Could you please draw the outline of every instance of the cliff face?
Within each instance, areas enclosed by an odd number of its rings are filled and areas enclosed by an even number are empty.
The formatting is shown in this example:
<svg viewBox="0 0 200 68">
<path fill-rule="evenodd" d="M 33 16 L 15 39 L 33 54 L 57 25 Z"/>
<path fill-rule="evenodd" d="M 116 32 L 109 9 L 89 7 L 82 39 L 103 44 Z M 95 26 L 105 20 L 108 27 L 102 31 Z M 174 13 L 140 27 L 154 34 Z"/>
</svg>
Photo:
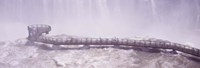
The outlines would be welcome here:
<svg viewBox="0 0 200 68">
<path fill-rule="evenodd" d="M 84 49 L 80 50 L 76 49 L 70 50 L 61 50 L 57 49 L 57 50 L 52 49 L 48 49 L 47 45 L 48 46 L 52 46 L 48 44 L 37 43 L 39 44 L 27 44 L 27 40 L 25 39 L 20 39 L 14 42 L 1 42 L 0 45 L 0 68 L 199 68 L 200 66 L 198 61 L 192 60 L 178 54 L 162 53 L 153 53 L 140 51 L 134 50 L 126 50 L 110 48 L 99 49 L 93 48 L 95 49 Z"/>
</svg>

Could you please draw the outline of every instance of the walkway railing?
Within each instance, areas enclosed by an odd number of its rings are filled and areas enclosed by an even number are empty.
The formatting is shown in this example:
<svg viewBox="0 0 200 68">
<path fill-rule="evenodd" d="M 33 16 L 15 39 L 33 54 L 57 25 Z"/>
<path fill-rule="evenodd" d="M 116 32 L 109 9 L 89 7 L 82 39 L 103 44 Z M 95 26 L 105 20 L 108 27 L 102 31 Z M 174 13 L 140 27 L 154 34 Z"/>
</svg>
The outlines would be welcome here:
<svg viewBox="0 0 200 68">
<path fill-rule="evenodd" d="M 144 40 L 130 39 L 126 38 L 122 39 L 118 38 L 89 38 L 73 37 L 71 36 L 62 38 L 49 36 L 48 36 L 44 34 L 48 34 L 51 30 L 51 26 L 42 24 L 38 24 L 36 25 L 32 25 L 28 26 L 29 35 L 28 38 L 31 42 L 39 42 L 51 44 L 58 45 L 86 45 L 90 47 L 90 45 L 97 45 L 98 48 L 98 45 L 113 45 L 117 47 L 121 45 L 125 45 L 123 46 L 132 48 L 136 47 L 140 47 L 156 49 L 171 49 L 177 51 L 183 52 L 189 54 L 200 57 L 200 49 L 196 48 L 181 44 L 163 40 Z"/>
</svg>

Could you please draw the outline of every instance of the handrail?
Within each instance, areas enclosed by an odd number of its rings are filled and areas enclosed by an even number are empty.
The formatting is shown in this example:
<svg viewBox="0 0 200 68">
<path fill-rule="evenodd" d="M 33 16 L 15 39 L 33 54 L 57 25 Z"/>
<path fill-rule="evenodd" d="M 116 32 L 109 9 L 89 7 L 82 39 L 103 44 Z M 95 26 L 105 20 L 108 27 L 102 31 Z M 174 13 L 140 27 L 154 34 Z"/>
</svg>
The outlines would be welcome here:
<svg viewBox="0 0 200 68">
<path fill-rule="evenodd" d="M 130 39 L 124 38 L 126 39 L 114 38 L 85 38 L 73 37 L 61 38 L 49 36 L 43 35 L 44 33 L 48 34 L 51 30 L 51 27 L 49 25 L 39 24 L 35 24 L 37 25 L 32 25 L 28 26 L 29 35 L 27 39 L 33 42 L 39 42 L 51 44 L 58 45 L 113 45 L 117 46 L 121 45 L 137 47 L 153 48 L 166 49 L 170 49 L 182 52 L 196 56 L 200 57 L 200 49 L 196 48 L 181 44 L 163 40 L 144 40 Z"/>
</svg>

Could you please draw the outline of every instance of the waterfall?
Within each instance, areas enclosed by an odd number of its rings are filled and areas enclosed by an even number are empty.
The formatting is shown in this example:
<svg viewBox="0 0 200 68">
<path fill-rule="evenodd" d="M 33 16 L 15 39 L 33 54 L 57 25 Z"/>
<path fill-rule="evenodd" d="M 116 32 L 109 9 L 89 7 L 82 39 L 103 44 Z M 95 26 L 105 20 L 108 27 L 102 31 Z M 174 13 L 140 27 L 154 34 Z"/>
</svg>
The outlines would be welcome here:
<svg viewBox="0 0 200 68">
<path fill-rule="evenodd" d="M 196 28 L 200 30 L 200 25 L 199 27 L 200 23 L 199 25 L 200 19 L 200 8 L 199 1 L 197 0 L 195 0 L 195 3 L 197 10 L 198 13 L 196 19 Z"/>
<path fill-rule="evenodd" d="M 150 0 L 152 12 L 154 22 L 159 22 L 157 21 L 156 21 L 158 17 L 157 18 L 158 14 L 157 16 L 156 5 L 155 0 Z"/>
<path fill-rule="evenodd" d="M 157 37 L 162 38 L 162 37 L 167 38 L 170 36 L 171 38 L 179 36 L 182 32 L 187 31 L 199 30 L 200 12 L 199 14 L 200 8 L 200 2 L 197 0 L 190 0 L 192 1 L 184 0 L 0 0 L 0 25 L 3 25 L 7 23 L 13 24 L 22 23 L 26 25 L 33 24 L 47 24 L 55 26 L 55 32 L 58 31 L 65 33 L 77 34 L 93 36 L 103 36 L 108 37 L 113 36 L 126 37 L 141 35 Z M 11 26 L 2 26 L 1 29 L 6 29 Z M 11 28 L 7 33 L 14 33 Z M 173 33 L 176 32 L 180 34 L 175 35 Z M 17 30 L 23 30 L 22 28 Z M 0 32 L 5 33 L 7 32 Z M 60 33 L 56 32 L 54 33 Z M 4 34 L 2 35 L 8 35 Z M 57 25 L 57 30 L 56 29 Z"/>
<path fill-rule="evenodd" d="M 44 22 L 50 22 L 47 20 L 49 20 L 48 16 L 49 18 L 48 9 L 48 4 L 47 0 L 41 0 L 43 1 L 42 5 L 43 3 L 43 7 L 44 19 L 45 19 Z"/>
<path fill-rule="evenodd" d="M 180 0 L 175 1 L 163 0 L 164 1 L 156 0 L 123 0 L 125 1 L 117 0 L 27 0 L 1 0 L 0 7 L 1 10 L 0 15 L 1 13 L 1 18 L 0 23 L 1 21 L 10 22 L 18 22 L 31 23 L 38 22 L 42 23 L 46 22 L 50 23 L 54 22 L 55 23 L 59 21 L 60 22 L 66 22 L 77 21 L 81 22 L 84 21 L 86 22 L 93 21 L 93 22 L 101 20 L 102 21 L 111 20 L 115 21 L 115 20 L 132 23 L 141 23 L 150 22 L 152 19 L 151 23 L 156 22 L 158 22 L 153 25 L 162 23 L 163 24 L 178 22 L 186 22 L 181 24 L 186 25 L 188 25 L 186 24 L 192 22 L 194 15 L 196 15 L 196 22 L 197 24 L 199 22 L 199 18 L 200 16 L 198 12 L 196 14 L 192 12 L 196 10 L 199 11 L 199 4 L 198 0 L 196 0 L 188 2 L 185 0 L 180 1 Z M 190 17 L 191 19 L 188 18 L 188 21 L 184 21 L 186 17 Z M 196 6 L 196 8 L 190 8 L 188 7 L 193 7 Z M 148 21 L 144 21 L 143 19 L 150 20 Z M 190 4 L 190 3 L 194 3 L 195 4 Z M 196 27 L 199 25 L 195 25 Z M 190 27 L 193 26 L 192 24 Z M 187 29 L 187 26 L 183 26 L 186 27 Z"/>
</svg>

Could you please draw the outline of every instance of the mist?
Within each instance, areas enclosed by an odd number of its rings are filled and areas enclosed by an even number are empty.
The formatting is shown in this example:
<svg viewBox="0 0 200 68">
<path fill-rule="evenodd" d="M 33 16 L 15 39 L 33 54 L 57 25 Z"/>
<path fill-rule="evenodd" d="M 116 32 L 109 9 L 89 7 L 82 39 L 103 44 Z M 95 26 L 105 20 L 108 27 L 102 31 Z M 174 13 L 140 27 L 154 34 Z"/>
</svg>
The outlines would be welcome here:
<svg viewBox="0 0 200 68">
<path fill-rule="evenodd" d="M 200 17 L 200 0 L 0 0 L 0 41 L 12 41 L 18 39 L 27 37 L 28 33 L 27 26 L 33 24 L 47 24 L 52 26 L 52 31 L 49 33 L 54 35 L 63 34 L 90 37 L 114 37 L 125 38 L 138 37 L 136 36 L 143 37 L 149 37 L 163 39 L 172 41 L 180 43 L 189 44 L 192 46 L 200 48 Z"/>
</svg>

